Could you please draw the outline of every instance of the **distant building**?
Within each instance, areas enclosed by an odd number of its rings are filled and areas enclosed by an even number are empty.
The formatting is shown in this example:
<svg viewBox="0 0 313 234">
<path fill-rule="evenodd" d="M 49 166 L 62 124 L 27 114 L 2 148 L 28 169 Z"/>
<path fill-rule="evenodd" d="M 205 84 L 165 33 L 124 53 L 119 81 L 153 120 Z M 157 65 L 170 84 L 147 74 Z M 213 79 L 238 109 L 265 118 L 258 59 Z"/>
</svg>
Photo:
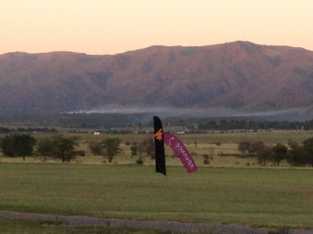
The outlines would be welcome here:
<svg viewBox="0 0 313 234">
<path fill-rule="evenodd" d="M 98 131 L 96 131 L 92 133 L 94 134 L 92 135 L 96 136 L 100 136 L 102 134 Z"/>
</svg>

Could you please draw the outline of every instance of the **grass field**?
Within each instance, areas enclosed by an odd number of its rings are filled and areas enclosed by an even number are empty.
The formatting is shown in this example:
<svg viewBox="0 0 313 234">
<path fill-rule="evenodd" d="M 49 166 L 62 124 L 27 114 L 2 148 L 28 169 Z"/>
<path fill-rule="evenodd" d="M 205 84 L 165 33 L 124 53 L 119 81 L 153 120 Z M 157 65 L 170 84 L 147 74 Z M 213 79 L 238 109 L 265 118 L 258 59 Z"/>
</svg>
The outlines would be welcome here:
<svg viewBox="0 0 313 234">
<path fill-rule="evenodd" d="M 41 164 L 30 164 L 0 164 L 0 210 L 23 211 L 45 213 L 87 215 L 99 217 L 109 217 L 137 219 L 158 219 L 218 223 L 240 223 L 256 226 L 277 227 L 281 226 L 300 227 L 313 227 L 313 170 L 302 169 L 210 168 L 200 168 L 198 173 L 191 175 L 186 174 L 181 167 L 169 167 L 169 175 L 165 177 L 154 173 L 154 167 L 125 166 Z"/>
<path fill-rule="evenodd" d="M 59 234 L 115 234 L 162 234 L 162 232 L 153 231 L 147 230 L 135 230 L 119 229 L 115 229 L 100 227 L 73 227 L 57 225 L 48 224 L 32 222 L 11 221 L 7 220 L 0 220 L 0 230 L 1 234 Z"/>
</svg>

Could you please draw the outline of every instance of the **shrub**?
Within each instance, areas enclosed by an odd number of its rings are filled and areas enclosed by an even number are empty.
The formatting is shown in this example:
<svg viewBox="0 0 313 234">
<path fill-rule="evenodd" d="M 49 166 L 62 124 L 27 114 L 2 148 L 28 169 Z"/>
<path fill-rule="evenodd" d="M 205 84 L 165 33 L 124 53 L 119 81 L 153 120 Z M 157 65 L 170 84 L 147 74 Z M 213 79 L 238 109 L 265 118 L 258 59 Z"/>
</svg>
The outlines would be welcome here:
<svg viewBox="0 0 313 234">
<path fill-rule="evenodd" d="M 238 150 L 242 153 L 240 154 L 244 155 L 248 154 L 250 147 L 251 143 L 249 142 L 243 141 L 245 142 L 240 142 L 238 145 Z"/>
<path fill-rule="evenodd" d="M 211 158 L 208 154 L 204 154 L 202 155 L 203 159 L 203 164 L 208 165 L 209 165 L 212 159 L 213 159 L 212 155 Z"/>
<path fill-rule="evenodd" d="M 155 155 L 154 142 L 152 138 L 147 138 L 143 140 L 139 146 L 138 145 L 140 153 L 142 153 L 146 156 L 152 159 L 154 159 Z"/>
<path fill-rule="evenodd" d="M 141 165 L 143 165 L 144 162 L 142 158 L 141 157 L 136 160 L 136 164 Z"/>
<path fill-rule="evenodd" d="M 265 150 L 266 147 L 264 143 L 265 142 L 259 141 L 251 143 L 250 144 L 248 152 L 251 154 L 257 155 L 258 154 Z"/>
<path fill-rule="evenodd" d="M 101 142 L 90 142 L 88 145 L 88 146 L 90 150 L 93 155 L 102 155 L 103 147 Z"/>
<path fill-rule="evenodd" d="M 138 146 L 136 142 L 135 142 L 131 144 L 130 149 L 131 153 L 131 157 L 133 157 L 137 155 L 138 153 Z"/>
</svg>

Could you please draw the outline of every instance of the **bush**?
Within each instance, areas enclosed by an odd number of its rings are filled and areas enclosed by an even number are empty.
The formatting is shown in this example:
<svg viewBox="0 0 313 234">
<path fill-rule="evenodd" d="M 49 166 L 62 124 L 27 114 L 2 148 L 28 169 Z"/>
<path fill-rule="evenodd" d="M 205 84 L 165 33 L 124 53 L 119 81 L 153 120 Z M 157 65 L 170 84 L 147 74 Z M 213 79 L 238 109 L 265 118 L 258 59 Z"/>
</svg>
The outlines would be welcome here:
<svg viewBox="0 0 313 234">
<path fill-rule="evenodd" d="M 245 142 L 240 142 L 238 146 L 238 150 L 240 151 L 242 155 L 244 155 L 248 154 L 251 144 L 252 143 L 248 142 L 244 141 Z"/>
<path fill-rule="evenodd" d="M 75 152 L 76 156 L 85 157 L 86 156 L 86 152 L 83 150 L 76 150 Z"/>
<path fill-rule="evenodd" d="M 153 139 L 149 137 L 149 138 L 144 139 L 144 140 L 139 147 L 140 149 L 138 150 L 142 151 L 143 154 L 151 159 L 154 159 L 155 156 L 154 141 Z"/>
<path fill-rule="evenodd" d="M 137 155 L 138 153 L 138 147 L 137 142 L 136 144 L 135 142 L 131 144 L 130 149 L 131 153 L 131 157 L 133 157 Z"/>
<path fill-rule="evenodd" d="M 212 162 L 210 161 L 213 160 L 213 157 L 208 155 L 209 154 L 204 154 L 202 155 L 203 159 L 203 164 L 208 165 Z"/>
<path fill-rule="evenodd" d="M 93 155 L 102 155 L 103 151 L 102 153 L 103 149 L 103 146 L 101 142 L 90 142 L 88 145 L 88 147 Z"/>
<path fill-rule="evenodd" d="M 249 154 L 253 154 L 256 155 L 263 152 L 264 151 L 266 147 L 264 143 L 265 142 L 259 141 L 251 143 L 250 144 L 249 148 L 248 150 Z"/>
<path fill-rule="evenodd" d="M 145 164 L 144 163 L 143 159 L 142 158 L 138 158 L 136 161 L 136 164 L 141 165 Z"/>
</svg>

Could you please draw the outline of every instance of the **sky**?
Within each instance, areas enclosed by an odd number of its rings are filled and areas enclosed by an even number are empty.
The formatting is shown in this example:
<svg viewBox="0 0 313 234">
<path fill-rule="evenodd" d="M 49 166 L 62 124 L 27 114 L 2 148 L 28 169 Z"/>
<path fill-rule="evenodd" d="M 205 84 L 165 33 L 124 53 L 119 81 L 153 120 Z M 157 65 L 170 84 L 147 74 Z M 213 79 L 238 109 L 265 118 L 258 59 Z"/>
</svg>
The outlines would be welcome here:
<svg viewBox="0 0 313 234">
<path fill-rule="evenodd" d="M 146 47 L 153 45 L 172 45 L 195 46 L 208 45 L 240 40 L 263 44 L 298 46 L 313 50 L 313 0 L 307 0 L 0 0 L 0 53 L 19 51 L 36 53 L 54 51 L 72 51 L 93 54 L 113 54 Z"/>
</svg>

